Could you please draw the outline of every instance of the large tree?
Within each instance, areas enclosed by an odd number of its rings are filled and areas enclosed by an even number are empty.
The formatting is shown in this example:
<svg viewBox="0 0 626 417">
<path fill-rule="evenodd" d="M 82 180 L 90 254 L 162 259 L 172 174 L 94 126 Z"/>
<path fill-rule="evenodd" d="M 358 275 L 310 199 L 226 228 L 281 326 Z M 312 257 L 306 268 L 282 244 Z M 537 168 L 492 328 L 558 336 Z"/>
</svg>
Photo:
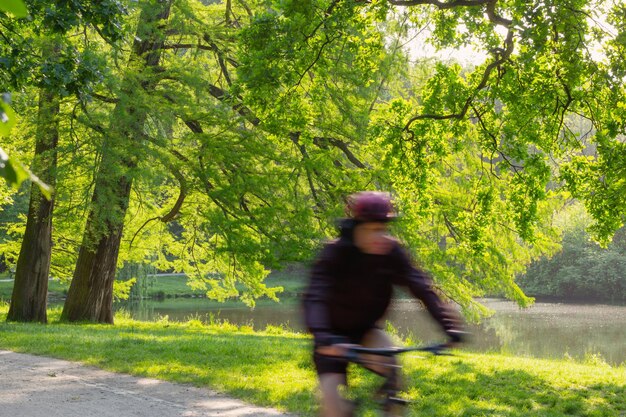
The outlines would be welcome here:
<svg viewBox="0 0 626 417">
<path fill-rule="evenodd" d="M 276 267 L 280 261 L 308 258 L 321 230 L 328 227 L 327 213 L 336 209 L 338 197 L 366 183 L 367 178 L 352 169 L 363 165 L 344 142 L 328 132 L 339 127 L 355 140 L 364 134 L 368 112 L 344 114 L 328 106 L 353 105 L 352 99 L 368 105 L 378 92 L 375 86 L 359 87 L 348 68 L 354 55 L 354 46 L 338 59 L 337 74 L 321 74 L 315 112 L 326 111 L 326 124 L 311 130 L 286 109 L 280 117 L 261 110 L 256 114 L 237 92 L 235 68 L 240 65 L 236 34 L 252 20 L 245 7 L 224 4 L 208 5 L 181 2 L 174 5 L 170 18 L 149 26 L 153 31 L 136 37 L 147 42 L 151 36 L 165 35 L 150 44 L 150 55 L 161 59 L 129 71 L 133 89 L 125 88 L 106 100 L 115 105 L 113 122 L 103 131 L 112 145 L 105 144 L 89 220 L 63 317 L 73 320 L 111 321 L 111 287 L 117 261 L 153 262 L 161 268 L 186 272 L 197 286 L 205 288 L 210 296 L 219 299 L 238 295 L 249 304 L 262 295 L 275 297 L 276 290 L 261 284 L 268 267 Z M 353 91 L 349 97 L 335 89 L 331 95 L 321 79 L 332 75 L 332 83 L 347 83 Z M 116 110 L 123 105 L 133 105 L 136 111 L 120 113 Z M 88 250 L 109 254 L 104 260 L 88 254 Z M 131 198 L 130 190 L 134 188 L 138 198 Z M 243 292 L 235 286 L 237 282 L 244 284 Z M 133 129 L 120 130 L 126 124 Z M 120 167 L 125 159 L 132 162 Z M 106 180 L 108 187 L 99 186 Z"/>
<path fill-rule="evenodd" d="M 147 102 L 138 105 L 134 100 L 125 100 L 138 93 L 135 89 L 152 90 L 154 86 L 154 78 L 165 40 L 164 28 L 170 13 L 171 0 L 159 0 L 143 4 L 133 45 L 121 89 L 124 99 L 118 101 L 111 114 L 112 119 L 104 142 L 91 205 L 74 274 L 62 314 L 62 318 L 71 321 L 87 320 L 112 324 L 113 283 L 115 279 L 120 242 L 122 237 L 124 220 L 128 207 L 133 178 L 133 171 L 137 168 L 139 156 L 136 151 L 141 146 L 145 124 L 148 116 Z"/>
<path fill-rule="evenodd" d="M 52 216 L 54 204 L 54 198 L 45 197 L 36 184 L 31 184 L 30 201 L 25 231 L 16 268 L 12 297 L 7 320 L 47 322 L 47 293 L 52 244 Z M 40 94 L 34 162 L 31 167 L 35 174 L 49 185 L 54 187 L 57 162 L 56 148 L 58 141 L 58 131 L 59 97 L 56 92 L 42 87 Z M 57 55 L 60 47 L 54 43 L 48 46 L 48 54 Z"/>
<path fill-rule="evenodd" d="M 266 12 L 259 14 L 243 38 L 247 58 L 239 70 L 245 96 L 255 105 L 279 117 L 281 110 L 289 107 L 292 118 L 304 117 L 310 109 L 299 104 L 311 100 L 316 71 L 332 66 L 335 50 L 359 41 L 361 50 L 351 69 L 356 74 L 369 75 L 369 50 L 388 51 L 392 42 L 381 43 L 375 33 L 365 39 L 354 36 L 354 29 L 364 25 L 374 28 L 403 23 L 407 44 L 417 32 L 436 49 L 473 47 L 485 58 L 473 68 L 463 68 L 455 61 L 438 61 L 416 82 L 384 83 L 387 93 L 373 103 L 367 142 L 348 144 L 368 151 L 380 186 L 393 190 L 404 213 L 401 234 L 433 272 L 441 288 L 465 305 L 471 305 L 471 295 L 500 292 L 526 305 L 528 301 L 513 280 L 533 258 L 553 251 L 557 235 L 550 226 L 550 215 L 570 193 L 583 201 L 596 222 L 592 228 L 597 239 L 606 242 L 624 220 L 624 130 L 624 4 L 590 0 L 537 2 L 485 0 L 452 1 L 420 0 L 320 0 L 309 2 L 266 2 Z M 582 117 L 590 128 L 586 132 L 576 128 Z"/>
</svg>

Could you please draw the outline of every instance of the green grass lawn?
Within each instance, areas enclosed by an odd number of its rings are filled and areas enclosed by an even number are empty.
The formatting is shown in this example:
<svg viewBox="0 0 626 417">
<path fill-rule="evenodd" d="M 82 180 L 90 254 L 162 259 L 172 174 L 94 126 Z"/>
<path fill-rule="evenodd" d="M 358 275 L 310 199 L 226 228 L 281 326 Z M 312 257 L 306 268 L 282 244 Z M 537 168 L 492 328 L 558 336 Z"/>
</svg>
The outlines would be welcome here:
<svg viewBox="0 0 626 417">
<path fill-rule="evenodd" d="M 226 323 L 204 325 L 197 320 L 191 320 L 186 323 L 134 321 L 123 315 L 116 316 L 116 325 L 66 324 L 57 322 L 60 310 L 50 310 L 51 325 L 5 323 L 7 308 L 4 304 L 0 309 L 0 348 L 79 361 L 109 370 L 209 387 L 253 403 L 307 415 L 316 414 L 316 380 L 310 357 L 310 340 L 307 336 L 272 327 L 260 332 Z M 406 387 L 405 396 L 414 401 L 409 408 L 409 416 L 489 416 L 508 417 L 545 416 L 549 417 L 590 416 L 623 417 L 626 412 L 626 367 L 611 367 L 602 363 L 547 360 L 511 357 L 498 354 L 479 354 L 460 352 L 456 356 L 419 358 L 414 354 L 404 358 Z M 380 378 L 358 369 L 351 378 L 352 394 L 365 399 L 380 382 Z M 370 410 L 363 415 L 376 415 Z"/>
</svg>

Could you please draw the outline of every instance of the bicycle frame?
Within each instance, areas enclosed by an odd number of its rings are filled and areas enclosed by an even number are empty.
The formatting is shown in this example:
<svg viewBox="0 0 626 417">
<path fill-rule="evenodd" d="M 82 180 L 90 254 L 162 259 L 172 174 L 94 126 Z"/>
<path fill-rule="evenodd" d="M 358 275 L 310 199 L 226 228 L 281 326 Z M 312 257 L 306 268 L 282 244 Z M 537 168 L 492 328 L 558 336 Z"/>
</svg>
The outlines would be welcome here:
<svg viewBox="0 0 626 417">
<path fill-rule="evenodd" d="M 445 355 L 451 355 L 448 351 L 448 344 L 446 343 L 424 346 L 399 347 L 379 348 L 369 348 L 361 346 L 355 346 L 348 349 L 349 354 L 353 353 L 358 356 L 358 354 L 368 354 L 387 357 L 392 357 L 402 353 L 414 351 L 421 351 L 430 353 L 436 356 Z M 347 360 L 352 361 L 349 357 L 346 357 Z"/>
<path fill-rule="evenodd" d="M 384 415 L 390 415 L 396 406 L 404 407 L 408 405 L 408 401 L 396 396 L 399 391 L 397 381 L 401 367 L 401 365 L 388 363 L 383 361 L 376 361 L 369 358 L 365 358 L 361 355 L 388 357 L 394 357 L 402 353 L 419 351 L 429 353 L 436 356 L 447 355 L 451 355 L 448 351 L 448 344 L 443 343 L 434 345 L 422 346 L 401 347 L 379 348 L 370 348 L 359 346 L 349 347 L 347 353 L 343 358 L 344 360 L 365 366 L 372 365 L 388 368 L 389 372 L 385 375 L 380 375 L 385 377 L 385 381 L 379 390 L 379 394 L 383 396 L 381 403 L 381 407 Z M 357 405 L 353 402 L 353 413 Z"/>
</svg>

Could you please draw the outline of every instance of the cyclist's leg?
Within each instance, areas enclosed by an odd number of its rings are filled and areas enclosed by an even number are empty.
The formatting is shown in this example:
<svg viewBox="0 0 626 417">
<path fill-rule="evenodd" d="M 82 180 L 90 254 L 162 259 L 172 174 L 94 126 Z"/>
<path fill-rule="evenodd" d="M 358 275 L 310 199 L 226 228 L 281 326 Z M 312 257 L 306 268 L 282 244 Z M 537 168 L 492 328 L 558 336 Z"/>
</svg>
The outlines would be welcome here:
<svg viewBox="0 0 626 417">
<path fill-rule="evenodd" d="M 326 417 L 349 417 L 352 413 L 351 407 L 341 395 L 339 389 L 341 385 L 346 385 L 347 360 L 321 355 L 314 351 L 313 359 L 318 375 L 320 385 L 321 397 L 321 416 Z"/>
<path fill-rule="evenodd" d="M 373 348 L 387 348 L 393 346 L 393 342 L 387 333 L 378 328 L 373 328 L 366 333 L 363 337 L 361 343 L 364 347 Z M 380 365 L 370 364 L 364 364 L 365 367 L 382 376 L 390 376 L 390 369 L 398 363 L 394 357 L 386 357 L 375 355 L 362 355 L 362 358 L 368 362 L 380 363 Z"/>
<path fill-rule="evenodd" d="M 399 416 L 403 415 L 404 409 L 404 402 L 396 398 L 396 394 L 401 390 L 401 379 L 396 357 L 386 357 L 374 355 L 362 355 L 367 362 L 379 363 L 381 365 L 371 364 L 364 364 L 365 367 L 386 378 L 379 391 L 383 398 L 384 405 L 383 412 L 385 416 Z M 392 339 L 384 332 L 380 329 L 375 328 L 366 333 L 362 341 L 362 345 L 366 347 L 377 348 L 393 347 Z"/>
<path fill-rule="evenodd" d="M 326 417 L 347 417 L 352 415 L 352 405 L 341 396 L 339 392 L 339 387 L 346 384 L 346 374 L 336 373 L 325 373 L 319 375 L 320 387 L 322 396 L 321 409 L 321 416 Z"/>
</svg>

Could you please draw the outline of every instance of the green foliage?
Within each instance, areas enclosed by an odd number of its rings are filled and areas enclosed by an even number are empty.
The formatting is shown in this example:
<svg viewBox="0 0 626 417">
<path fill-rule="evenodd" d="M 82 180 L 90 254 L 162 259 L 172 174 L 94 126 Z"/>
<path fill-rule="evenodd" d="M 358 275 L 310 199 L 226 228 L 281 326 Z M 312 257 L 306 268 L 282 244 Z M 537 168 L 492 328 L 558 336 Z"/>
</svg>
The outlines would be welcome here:
<svg viewBox="0 0 626 417">
<path fill-rule="evenodd" d="M 495 2 L 487 5 L 463 3 L 433 6 L 397 2 L 398 7 L 381 6 L 381 2 L 311 2 L 297 7 L 289 3 L 275 3 L 243 32 L 244 60 L 238 70 L 245 98 L 272 117 L 271 109 L 278 108 L 278 115 L 304 113 L 315 126 L 321 124 L 311 114 L 316 105 L 308 101 L 313 94 L 316 82 L 341 64 L 343 48 L 352 52 L 350 70 L 358 86 L 378 85 L 384 87 L 386 95 L 373 95 L 365 123 L 367 144 L 352 136 L 346 137 L 367 165 L 377 187 L 394 190 L 403 215 L 399 234 L 410 244 L 419 260 L 432 270 L 443 290 L 472 310 L 471 295 L 501 293 L 526 306 L 530 301 L 513 281 L 532 259 L 555 252 L 558 233 L 550 224 L 550 216 L 570 193 L 583 200 L 596 223 L 590 229 L 597 240 L 605 243 L 625 220 L 623 146 L 620 136 L 626 133 L 623 121 L 623 49 L 623 6 L 583 0 L 578 1 L 552 1 L 533 6 L 527 2 Z M 405 59 L 390 47 L 395 37 L 403 40 L 408 32 L 421 30 L 429 21 L 433 24 L 428 41 L 438 48 L 471 46 L 487 54 L 483 63 L 464 70 L 455 62 L 424 63 L 423 77 L 411 79 L 421 70 L 404 66 Z M 395 54 L 396 75 L 391 77 L 377 56 L 383 52 Z M 617 31 L 610 31 L 592 19 L 606 12 Z M 591 43 L 604 52 L 607 59 L 600 59 L 589 52 Z M 388 20 L 395 20 L 403 28 L 388 32 Z M 372 48 L 349 48 L 353 39 Z M 594 126 L 586 131 L 578 128 L 582 120 Z M 377 63 L 370 68 L 360 67 L 359 62 Z M 283 107 L 285 103 L 297 103 L 297 109 Z M 300 116 L 293 129 L 304 126 Z M 342 45 L 339 54 L 332 47 Z"/>
<path fill-rule="evenodd" d="M 22 0 L 4 0 L 0 5 L 0 11 L 9 13 L 18 18 L 26 17 L 29 14 L 24 3 Z"/>
<path fill-rule="evenodd" d="M 259 106 L 234 113 L 231 106 L 242 107 L 235 95 L 227 92 L 235 78 L 230 72 L 229 63 L 238 58 L 233 50 L 234 29 L 223 25 L 223 6 L 204 6 L 192 2 L 175 5 L 170 24 L 187 35 L 176 42 L 190 44 L 200 32 L 205 42 L 212 42 L 222 63 L 216 62 L 213 53 L 165 51 L 161 63 L 168 73 L 153 92 L 132 88 L 132 95 L 121 95 L 151 113 L 146 126 L 149 139 L 141 150 L 122 147 L 123 152 L 136 153 L 141 162 L 132 175 L 134 187 L 142 193 L 141 198 L 131 200 L 125 227 L 137 237 L 130 246 L 131 235 L 123 242 L 120 263 L 128 259 L 139 263 L 149 258 L 159 269 L 185 273 L 191 277 L 193 288 L 204 290 L 210 297 L 223 300 L 237 295 L 251 305 L 260 296 L 275 298 L 279 288 L 269 288 L 263 282 L 269 268 L 278 267 L 282 261 L 309 259 L 318 239 L 329 229 L 328 212 L 337 214 L 338 201 L 351 179 L 333 165 L 341 153 L 320 144 L 329 128 L 352 129 L 341 120 L 329 120 L 329 127 L 320 126 L 314 131 L 309 121 L 316 111 L 329 111 L 331 101 L 322 85 L 316 87 L 321 97 L 311 103 L 287 100 L 266 111 Z M 182 196 L 185 200 L 171 225 L 158 221 Z M 223 100 L 207 93 L 207 84 L 217 77 L 225 82 L 212 88 L 226 91 Z M 203 17 L 199 21 L 180 19 L 191 14 Z M 343 99 L 338 88 L 334 93 L 334 100 Z"/>
<path fill-rule="evenodd" d="M 148 264 L 127 263 L 119 270 L 114 283 L 114 294 L 115 292 L 115 285 L 121 285 L 117 281 L 121 281 L 127 285 L 126 283 L 130 283 L 128 293 L 125 299 L 138 300 L 152 296 L 153 292 L 161 290 L 153 290 L 156 280 L 153 275 L 156 271 L 156 269 Z M 116 299 L 120 300 L 121 298 Z"/>
<path fill-rule="evenodd" d="M 15 113 L 11 107 L 9 106 L 11 98 L 9 94 L 5 93 L 0 101 L 0 136 L 8 136 L 10 133 L 14 125 L 16 120 Z"/>
<path fill-rule="evenodd" d="M 51 199 L 52 192 L 52 188 L 42 181 L 25 167 L 15 158 L 9 157 L 0 146 L 0 177 L 4 178 L 10 186 L 18 189 L 24 180 L 29 179 L 39 186 L 42 193 L 47 199 Z M 11 132 L 16 122 L 15 111 L 9 106 L 10 100 L 10 94 L 4 93 L 0 102 L 0 137 L 7 137 Z M 0 200 L 0 205 L 3 203 Z"/>
<path fill-rule="evenodd" d="M 128 11 L 123 1 L 115 0 L 103 0 L 95 2 L 81 0 L 69 1 L 59 1 L 45 2 L 33 1 L 30 8 L 31 14 L 40 14 L 43 18 L 42 23 L 45 28 L 53 33 L 67 33 L 82 25 L 93 27 L 103 39 L 109 42 L 119 41 L 126 33 L 122 30 L 123 18 Z"/>
<path fill-rule="evenodd" d="M 8 184 L 15 187 L 19 187 L 23 181 L 29 178 L 28 172 L 20 163 L 13 159 L 9 158 L 9 157 L 0 147 L 0 175 L 6 180 Z"/>
<path fill-rule="evenodd" d="M 137 279 L 133 277 L 133 278 L 124 281 L 120 280 L 115 280 L 113 284 L 113 294 L 115 301 L 121 301 L 129 299 L 132 288 L 136 283 Z"/>
<path fill-rule="evenodd" d="M 51 199 L 53 190 L 50 186 L 46 184 L 14 158 L 10 157 L 0 148 L 0 177 L 2 177 L 6 180 L 8 184 L 16 189 L 18 189 L 23 182 L 28 179 L 37 184 L 41 192 L 47 199 Z"/>
</svg>

